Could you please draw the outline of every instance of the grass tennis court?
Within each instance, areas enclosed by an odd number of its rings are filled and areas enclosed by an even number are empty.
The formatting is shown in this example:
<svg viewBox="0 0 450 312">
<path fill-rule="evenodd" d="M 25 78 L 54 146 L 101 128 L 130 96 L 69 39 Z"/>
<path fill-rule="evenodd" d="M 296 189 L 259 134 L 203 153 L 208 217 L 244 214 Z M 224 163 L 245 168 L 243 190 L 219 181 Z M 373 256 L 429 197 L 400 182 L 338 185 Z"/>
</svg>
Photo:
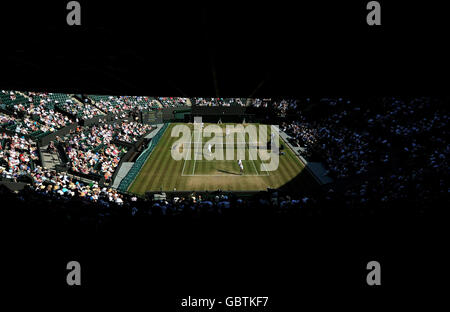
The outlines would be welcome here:
<svg viewBox="0 0 450 312">
<path fill-rule="evenodd" d="M 304 166 L 298 158 L 280 138 L 280 145 L 285 147 L 281 150 L 285 154 L 279 156 L 279 165 L 276 171 L 266 171 L 264 165 L 269 161 L 262 161 L 258 155 L 253 160 L 249 157 L 252 149 L 260 148 L 264 145 L 251 141 L 247 133 L 231 133 L 227 135 L 223 134 L 225 143 L 225 136 L 234 135 L 235 144 L 225 144 L 219 151 L 212 147 L 211 151 L 235 156 L 233 160 L 208 160 L 201 156 L 208 154 L 207 147 L 209 138 L 205 137 L 197 138 L 192 124 L 171 124 L 151 154 L 129 189 L 131 193 L 144 194 L 148 191 L 158 191 L 162 190 L 171 191 L 175 189 L 179 191 L 191 190 L 200 191 L 211 191 L 219 189 L 229 191 L 250 191 L 265 190 L 269 187 L 274 188 L 280 187 L 294 178 L 303 170 Z M 171 137 L 172 129 L 177 125 L 187 125 L 193 134 L 184 142 L 188 145 L 175 144 L 181 137 Z M 180 152 L 184 152 L 184 146 L 191 147 L 185 151 L 189 155 L 188 159 L 174 160 L 171 155 L 172 148 L 178 148 Z M 241 152 L 245 154 L 245 158 L 241 158 L 244 169 L 242 174 L 237 161 L 238 155 L 237 147 L 242 148 Z M 246 142 L 245 144 L 237 143 L 238 137 Z M 267 140 L 270 140 L 270 128 L 268 128 Z M 227 124 L 223 124 L 219 126 L 225 129 Z"/>
</svg>

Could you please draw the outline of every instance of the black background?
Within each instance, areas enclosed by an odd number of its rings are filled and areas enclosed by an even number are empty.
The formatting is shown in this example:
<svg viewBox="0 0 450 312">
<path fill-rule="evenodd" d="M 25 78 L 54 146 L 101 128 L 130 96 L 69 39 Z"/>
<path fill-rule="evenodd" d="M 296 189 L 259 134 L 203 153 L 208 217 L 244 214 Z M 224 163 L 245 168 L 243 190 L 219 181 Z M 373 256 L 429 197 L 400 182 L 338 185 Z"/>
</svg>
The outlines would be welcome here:
<svg viewBox="0 0 450 312">
<path fill-rule="evenodd" d="M 286 2 L 266 3 L 236 3 L 218 2 L 213 5 L 166 3 L 130 0 L 125 2 L 97 1 L 80 1 L 82 8 L 82 27 L 71 27 L 66 24 L 66 0 L 52 5 L 41 1 L 2 4 L 1 17 L 3 64 L 1 86 L 27 89 L 31 87 L 46 90 L 84 91 L 120 94 L 130 94 L 206 96 L 286 96 L 320 94 L 411 94 L 412 89 L 418 93 L 445 93 L 449 66 L 448 59 L 448 18 L 445 8 L 436 2 L 382 1 L 382 27 L 369 27 L 366 23 L 366 1 L 307 1 L 294 4 Z"/>
<path fill-rule="evenodd" d="M 258 97 L 328 95 L 448 95 L 449 78 L 448 11 L 436 2 L 382 1 L 382 26 L 369 27 L 366 23 L 366 1 L 308 1 L 295 4 L 278 2 L 196 4 L 192 3 L 169 3 L 130 0 L 121 2 L 99 1 L 82 1 L 82 27 L 66 26 L 66 1 L 51 3 L 40 1 L 0 4 L 1 54 L 0 85 L 2 89 L 164 96 L 251 96 Z M 46 306 L 61 310 L 73 307 L 89 309 L 90 307 L 182 311 L 178 305 L 182 297 L 270 296 L 270 311 L 287 311 L 311 304 L 315 307 L 340 307 L 357 309 L 417 306 L 419 302 L 429 307 L 440 299 L 448 263 L 445 253 L 445 219 L 418 216 L 401 219 L 315 218 L 299 220 L 200 220 L 188 222 L 168 220 L 143 227 L 131 228 L 125 225 L 101 233 L 59 228 L 45 218 L 31 220 L 22 217 L 18 222 L 3 221 L 6 264 L 2 266 L 8 293 L 20 296 L 12 301 L 16 305 Z M 380 261 L 382 269 L 382 287 L 366 286 L 366 263 L 372 260 Z M 66 262 L 79 260 L 82 267 L 82 287 L 66 286 Z"/>
</svg>

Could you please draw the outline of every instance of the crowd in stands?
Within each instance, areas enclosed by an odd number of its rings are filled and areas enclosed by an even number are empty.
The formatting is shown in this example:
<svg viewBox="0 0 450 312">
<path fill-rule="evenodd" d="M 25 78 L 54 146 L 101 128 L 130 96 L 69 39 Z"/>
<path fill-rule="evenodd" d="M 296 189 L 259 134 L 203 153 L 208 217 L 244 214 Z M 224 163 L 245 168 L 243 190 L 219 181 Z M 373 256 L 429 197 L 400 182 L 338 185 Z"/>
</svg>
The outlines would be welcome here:
<svg viewBox="0 0 450 312">
<path fill-rule="evenodd" d="M 12 105 L 25 103 L 27 102 L 27 98 L 22 94 L 20 92 L 14 91 L 1 90 L 0 95 L 0 104 L 3 109 L 4 109 L 8 106 L 12 106 Z"/>
<path fill-rule="evenodd" d="M 194 98 L 190 101 L 193 101 L 193 105 L 200 106 L 223 106 L 227 107 L 234 106 L 246 106 L 247 104 L 247 99 L 245 98 L 208 98 L 196 97 L 198 98 Z"/>
<path fill-rule="evenodd" d="M 52 195 L 61 199 L 79 198 L 88 200 L 95 203 L 104 201 L 119 204 L 123 203 L 123 195 L 119 193 L 115 189 L 104 187 L 100 187 L 97 182 L 83 182 L 78 178 L 65 172 L 58 172 L 37 166 L 30 174 L 33 180 L 32 188 L 39 194 L 46 195 Z"/>
<path fill-rule="evenodd" d="M 83 119 L 85 120 L 90 119 L 96 116 L 100 116 L 105 115 L 103 112 L 96 107 L 95 106 L 73 100 L 68 100 L 62 103 L 56 103 L 59 108 L 64 111 L 70 114 L 79 119 Z"/>
<path fill-rule="evenodd" d="M 35 142 L 32 141 L 16 134 L 12 136 L 5 133 L 0 133 L 0 177 L 1 177 L 17 181 L 18 178 L 24 175 L 29 174 L 34 167 L 35 163 L 39 158 L 38 153 L 38 148 Z"/>
<path fill-rule="evenodd" d="M 118 97 L 114 96 L 113 96 L 92 95 L 88 97 L 93 100 L 93 104 L 99 109 L 104 112 L 107 113 L 117 114 L 122 112 L 123 105 L 119 101 Z"/>
<path fill-rule="evenodd" d="M 288 216 L 308 215 L 314 210 L 314 202 L 306 197 L 302 199 L 292 199 L 288 196 L 279 197 L 276 201 L 269 193 L 248 198 L 244 198 L 225 192 L 214 192 L 207 194 L 192 193 L 178 196 L 171 196 L 161 200 L 157 199 L 139 197 L 132 194 L 122 194 L 109 187 L 102 187 L 95 183 L 83 183 L 64 173 L 42 172 L 36 169 L 34 175 L 34 184 L 17 193 L 12 193 L 0 187 L 0 196 L 6 200 L 13 201 L 39 216 L 46 215 L 58 218 L 58 223 L 62 226 L 72 225 L 78 227 L 95 228 L 129 221 L 158 220 L 162 218 L 189 218 L 242 217 L 248 217 L 253 219 L 257 216 Z M 29 202 L 35 203 L 31 209 Z"/>
<path fill-rule="evenodd" d="M 116 140 L 131 143 L 137 142 L 139 138 L 146 134 L 152 129 L 152 125 L 143 124 L 136 122 L 123 122 L 114 124 L 115 138 Z"/>
<path fill-rule="evenodd" d="M 159 107 L 157 100 L 155 98 L 144 96 L 118 96 L 96 95 L 89 95 L 89 97 L 97 108 L 106 113 L 118 114 L 122 114 L 127 111 L 141 111 L 154 109 Z"/>
<path fill-rule="evenodd" d="M 265 108 L 269 107 L 272 102 L 272 100 L 270 99 L 265 99 L 255 98 L 251 98 L 253 99 L 248 99 L 248 106 L 256 107 L 258 108 L 260 107 Z"/>
<path fill-rule="evenodd" d="M 83 127 L 77 127 L 77 129 L 59 140 L 63 144 L 69 160 L 72 171 L 76 173 L 89 174 L 98 174 L 103 176 L 107 182 L 110 180 L 123 155 L 127 152 L 127 148 L 112 141 L 120 141 L 130 143 L 135 143 L 140 138 L 147 133 L 153 128 L 149 125 L 145 125 L 135 122 L 129 122 L 123 121 L 109 124 L 101 124 Z"/>
<path fill-rule="evenodd" d="M 47 125 L 43 125 L 36 121 L 28 117 L 24 117 L 23 119 L 19 119 L 12 116 L 0 113 L 0 126 L 6 129 L 22 135 L 31 135 L 39 133 L 47 133 L 51 132 L 52 128 L 48 127 Z"/>
<path fill-rule="evenodd" d="M 297 107 L 297 100 L 295 99 L 285 100 L 287 99 L 284 99 L 280 100 L 275 100 L 272 102 L 272 106 L 280 115 L 284 117 L 288 110 L 289 111 L 296 111 Z M 263 104 L 262 107 L 267 107 L 269 106 L 267 102 L 260 102 Z M 308 103 L 309 99 L 309 98 L 305 99 Z"/>
<path fill-rule="evenodd" d="M 125 104 L 125 109 L 141 111 L 146 110 L 154 109 L 159 107 L 157 100 L 155 98 L 146 96 L 123 96 L 118 98 Z"/>
<path fill-rule="evenodd" d="M 70 161 L 70 165 L 73 172 L 85 174 L 96 174 L 103 175 L 106 181 L 109 181 L 119 163 L 121 156 L 127 152 L 126 148 L 111 143 L 115 134 L 113 126 L 104 124 L 105 125 L 95 125 L 87 127 L 77 127 L 77 129 L 61 139 L 64 145 L 67 154 Z"/>
<path fill-rule="evenodd" d="M 158 100 L 164 108 L 173 107 L 187 106 L 190 105 L 188 98 L 178 97 L 159 97 Z"/>
<path fill-rule="evenodd" d="M 16 118 L 12 117 L 12 116 L 1 113 L 0 114 L 0 126 L 7 126 L 13 124 L 15 124 L 17 122 Z"/>
<path fill-rule="evenodd" d="M 71 122 L 67 117 L 54 110 L 55 101 L 50 98 L 48 94 L 40 93 L 35 93 L 29 92 L 25 95 L 16 91 L 8 91 L 2 90 L 0 94 L 0 107 L 5 111 L 7 111 L 18 119 L 27 119 L 27 123 L 30 125 L 31 122 L 38 121 L 40 125 L 39 127 L 35 124 L 36 131 L 40 130 L 44 132 L 52 132 L 65 126 Z M 25 129 L 29 127 L 28 125 L 25 125 Z M 23 132 L 22 127 L 18 127 Z"/>
<path fill-rule="evenodd" d="M 389 96 L 372 107 L 361 107 L 341 98 L 333 100 L 322 101 L 330 106 L 326 110 L 333 113 L 319 119 L 309 119 L 298 110 L 294 121 L 283 123 L 282 129 L 295 138 L 298 144 L 306 149 L 305 155 L 307 158 L 314 155 L 324 162 L 331 177 L 338 181 L 346 181 L 349 187 L 343 191 L 348 206 L 374 204 L 383 205 L 400 201 L 410 201 L 421 207 L 448 196 L 450 189 L 448 182 L 449 175 L 448 158 L 450 154 L 449 130 L 448 125 L 450 116 L 443 103 L 430 98 L 403 99 Z M 333 186 L 330 190 L 330 198 L 335 197 Z"/>
<path fill-rule="evenodd" d="M 56 100 L 52 99 L 52 94 L 44 93 L 32 92 L 28 92 L 28 103 L 15 104 L 11 109 L 19 116 L 35 116 L 41 124 L 46 125 L 49 129 L 49 131 L 53 132 L 66 126 L 72 122 L 68 117 L 59 112 L 55 111 Z"/>
</svg>

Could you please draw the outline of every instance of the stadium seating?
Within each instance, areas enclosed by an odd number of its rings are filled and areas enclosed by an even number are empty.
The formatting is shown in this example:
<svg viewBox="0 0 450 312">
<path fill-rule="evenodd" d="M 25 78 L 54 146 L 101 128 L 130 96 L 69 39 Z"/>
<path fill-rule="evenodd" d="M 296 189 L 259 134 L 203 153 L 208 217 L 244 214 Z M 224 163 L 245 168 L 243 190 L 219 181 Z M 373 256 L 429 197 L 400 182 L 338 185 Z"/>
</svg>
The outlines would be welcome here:
<svg viewBox="0 0 450 312">
<path fill-rule="evenodd" d="M 27 99 L 17 91 L 9 91 L 1 90 L 0 95 L 0 104 L 5 104 L 3 105 L 9 106 L 17 104 L 23 104 L 27 102 Z"/>
<path fill-rule="evenodd" d="M 0 156 L 0 176 L 7 179 L 16 180 L 22 176 L 30 174 L 35 167 L 35 163 L 39 161 L 38 150 L 36 143 L 18 135 L 10 135 L 0 132 L 1 141 Z"/>
<path fill-rule="evenodd" d="M 188 98 L 174 97 L 159 97 L 158 100 L 164 108 L 173 107 L 189 106 L 191 105 L 189 100 Z"/>
<path fill-rule="evenodd" d="M 117 96 L 95 95 L 88 95 L 89 98 L 94 101 L 94 105 L 101 110 L 106 113 L 115 113 L 113 114 L 123 113 L 124 111 L 137 110 L 139 111 L 159 108 L 158 103 L 153 97 L 139 96 Z"/>
<path fill-rule="evenodd" d="M 406 203 L 411 211 L 423 211 L 439 205 L 441 199 L 448 200 L 448 161 L 450 153 L 448 122 L 450 118 L 446 101 L 440 98 L 418 97 L 391 97 L 375 98 L 368 102 L 355 102 L 351 99 L 338 97 L 293 99 L 159 98 L 133 96 L 115 96 L 97 95 L 89 96 L 95 103 L 80 103 L 73 100 L 69 94 L 33 92 L 0 91 L 0 177 L 15 181 L 22 177 L 32 177 L 31 194 L 17 193 L 23 197 L 41 198 L 64 202 L 70 198 L 82 198 L 94 203 L 113 203 L 130 208 L 135 207 L 134 196 L 126 193 L 169 125 L 164 126 L 140 154 L 126 176 L 121 181 L 117 191 L 111 188 L 104 190 L 100 182 L 80 183 L 86 176 L 93 175 L 102 176 L 109 185 L 116 169 L 130 147 L 141 139 L 152 127 L 119 118 L 125 110 L 140 111 L 162 109 L 159 104 L 165 107 L 174 107 L 187 105 L 214 106 L 251 106 L 256 110 L 264 107 L 264 119 L 267 112 L 278 118 L 280 129 L 291 137 L 293 145 L 301 146 L 304 158 L 323 163 L 329 175 L 334 178 L 334 182 L 320 187 L 314 193 L 301 189 L 297 193 L 280 195 L 276 204 L 265 198 L 263 202 L 279 212 L 303 208 L 324 212 L 324 207 L 331 207 L 358 214 L 370 214 L 376 211 L 391 211 L 401 203 Z M 58 172 L 43 168 L 39 158 L 39 139 L 60 130 L 65 134 L 58 138 L 48 137 L 58 145 L 58 150 L 67 154 L 70 174 L 63 168 Z M 184 200 L 165 204 L 170 213 L 175 214 L 186 206 L 199 211 L 205 207 L 197 196 L 195 200 Z M 96 121 L 91 125 L 85 126 L 67 115 L 74 114 L 80 119 L 91 116 L 96 112 L 115 114 L 116 121 Z M 252 204 L 243 200 L 230 203 L 224 197 L 212 201 L 212 210 L 218 213 L 226 206 L 238 207 Z M 148 214 L 153 214 L 153 207 L 142 209 Z M 70 129 L 69 124 L 79 129 L 75 132 L 67 133 Z M 154 201 L 144 201 L 143 207 Z"/>
<path fill-rule="evenodd" d="M 193 105 L 200 106 L 223 106 L 227 107 L 234 106 L 247 106 L 248 99 L 244 98 L 193 98 L 192 101 L 193 101 Z"/>
</svg>

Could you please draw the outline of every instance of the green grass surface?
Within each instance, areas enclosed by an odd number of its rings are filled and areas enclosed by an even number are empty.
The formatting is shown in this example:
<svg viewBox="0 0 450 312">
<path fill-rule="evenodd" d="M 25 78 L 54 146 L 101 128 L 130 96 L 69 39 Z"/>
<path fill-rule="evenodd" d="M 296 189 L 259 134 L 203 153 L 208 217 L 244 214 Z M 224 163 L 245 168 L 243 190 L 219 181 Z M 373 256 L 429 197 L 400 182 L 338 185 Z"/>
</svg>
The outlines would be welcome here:
<svg viewBox="0 0 450 312">
<path fill-rule="evenodd" d="M 129 189 L 131 193 L 143 194 L 148 191 L 157 191 L 162 190 L 171 191 L 175 189 L 179 191 L 191 190 L 200 191 L 220 189 L 230 191 L 248 191 L 265 190 L 269 187 L 278 188 L 291 181 L 301 173 L 304 168 L 303 164 L 284 142 L 280 139 L 280 144 L 284 146 L 284 155 L 280 155 L 278 170 L 272 171 L 265 171 L 261 164 L 264 163 L 259 157 L 254 160 L 249 160 L 249 136 L 242 133 L 235 133 L 235 140 L 240 135 L 245 136 L 246 143 L 245 148 L 245 159 L 243 159 L 244 171 L 241 175 L 237 160 L 217 160 L 195 159 L 195 152 L 194 143 L 190 152 L 191 159 L 174 160 L 170 154 L 174 144 L 180 138 L 171 136 L 172 129 L 176 124 L 171 124 L 151 154 Z M 196 142 L 202 148 L 210 138 L 203 137 L 201 141 Z M 189 142 L 195 142 L 193 130 Z M 270 140 L 270 131 L 268 131 L 268 140 Z M 179 151 L 183 151 L 180 143 Z M 188 125 L 192 130 L 193 124 Z M 236 150 L 233 157 L 237 157 Z M 223 123 L 222 127 L 227 126 Z"/>
</svg>

